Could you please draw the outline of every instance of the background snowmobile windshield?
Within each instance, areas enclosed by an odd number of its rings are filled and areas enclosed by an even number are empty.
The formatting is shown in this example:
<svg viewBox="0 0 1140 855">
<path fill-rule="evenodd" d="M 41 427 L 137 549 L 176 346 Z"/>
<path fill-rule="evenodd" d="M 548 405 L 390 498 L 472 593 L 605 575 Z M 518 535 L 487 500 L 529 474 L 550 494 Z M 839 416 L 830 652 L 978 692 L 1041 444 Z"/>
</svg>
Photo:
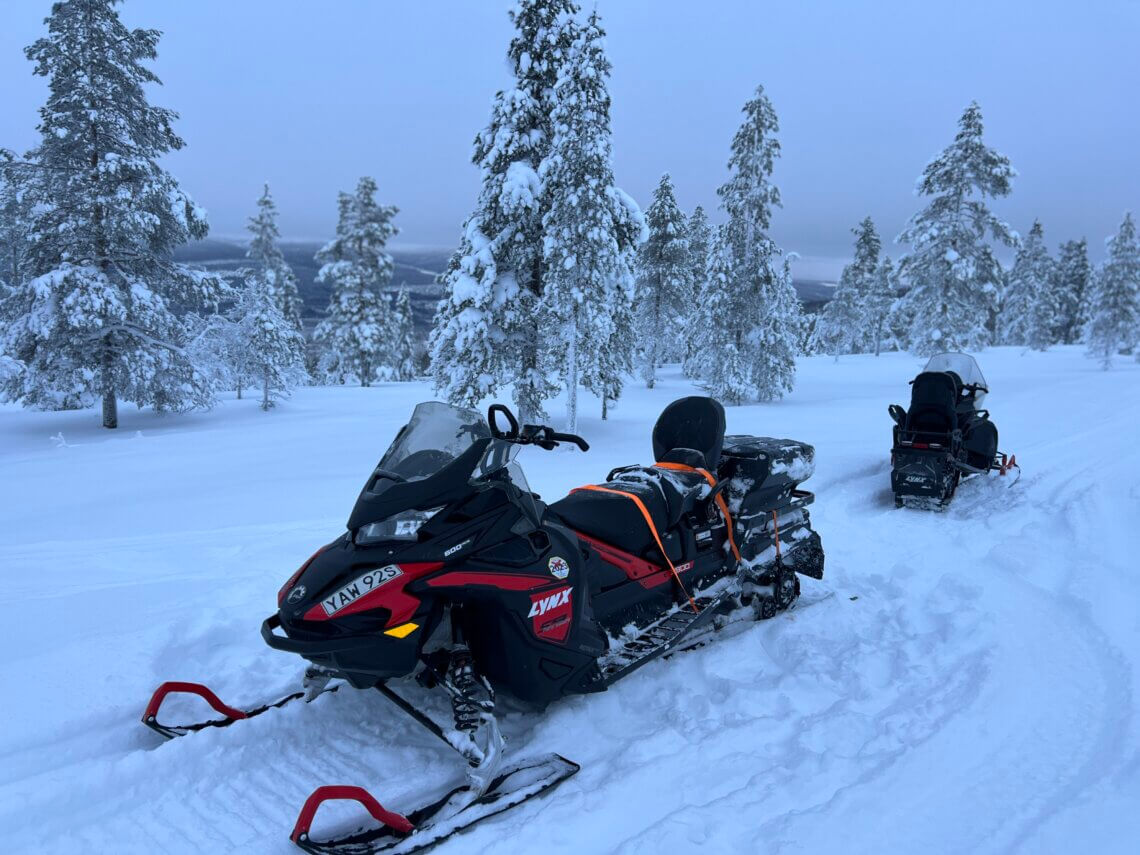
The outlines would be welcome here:
<svg viewBox="0 0 1140 855">
<path fill-rule="evenodd" d="M 975 385 L 979 387 L 974 399 L 975 405 L 980 405 L 988 389 L 988 385 L 977 363 L 972 356 L 959 352 L 948 352 L 933 356 L 928 360 L 922 372 L 951 372 L 956 373 L 963 385 Z"/>
<path fill-rule="evenodd" d="M 424 402 L 417 405 L 407 425 L 402 428 L 380 461 L 379 468 L 399 475 L 408 481 L 417 481 L 434 475 L 463 454 L 478 440 L 491 438 L 486 419 L 475 410 L 461 408 L 440 402 Z"/>
</svg>

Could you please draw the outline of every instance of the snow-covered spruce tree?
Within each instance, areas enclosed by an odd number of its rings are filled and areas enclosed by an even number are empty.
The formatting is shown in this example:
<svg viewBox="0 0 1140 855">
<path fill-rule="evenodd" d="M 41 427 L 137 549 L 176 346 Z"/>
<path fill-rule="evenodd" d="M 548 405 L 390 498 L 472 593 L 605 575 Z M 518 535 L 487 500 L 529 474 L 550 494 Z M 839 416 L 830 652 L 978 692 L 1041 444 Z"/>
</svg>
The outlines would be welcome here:
<svg viewBox="0 0 1140 855">
<path fill-rule="evenodd" d="M 694 304 L 698 298 L 707 273 L 708 257 L 713 239 L 713 231 L 703 207 L 698 205 L 688 218 L 686 232 L 689 245 L 689 261 L 692 290 L 691 300 Z"/>
<path fill-rule="evenodd" d="M 1046 246 L 1041 223 L 1036 220 L 1026 238 L 1020 242 L 1006 285 L 999 325 L 1000 341 L 1005 344 L 1027 346 L 1044 351 L 1053 341 L 1059 311 L 1055 291 L 1056 268 Z"/>
<path fill-rule="evenodd" d="M 743 109 L 746 118 L 733 139 L 729 181 L 717 190 L 729 219 L 720 229 L 703 301 L 699 346 L 704 352 L 698 356 L 703 384 L 717 397 L 728 403 L 777 399 L 792 388 L 803 319 L 799 300 L 792 286 L 789 265 L 781 259 L 781 250 L 767 234 L 773 206 L 779 205 L 779 191 L 769 180 L 779 149 L 777 116 L 760 86 Z"/>
<path fill-rule="evenodd" d="M 660 180 L 646 214 L 649 238 L 640 248 L 637 261 L 637 279 L 634 302 L 635 308 L 635 327 L 641 376 L 648 388 L 653 388 L 656 381 L 656 369 L 665 361 L 676 358 L 685 338 L 684 322 L 692 304 L 692 266 L 685 217 L 676 202 L 669 175 L 665 173 Z"/>
<path fill-rule="evenodd" d="M 840 355 L 858 353 L 865 331 L 863 324 L 863 302 L 859 287 L 851 271 L 852 265 L 846 265 L 842 273 L 831 298 L 816 317 L 809 352 L 829 354 L 837 360 Z"/>
<path fill-rule="evenodd" d="M 265 183 L 262 196 L 258 200 L 258 213 L 248 221 L 248 229 L 252 236 L 246 256 L 260 266 L 271 296 L 281 312 L 299 332 L 302 328 L 302 302 L 299 294 L 298 281 L 278 245 L 280 235 L 277 225 L 277 208 L 270 194 L 269 185 Z"/>
<path fill-rule="evenodd" d="M 851 231 L 856 237 L 853 261 L 844 267 L 833 298 L 824 307 L 817 318 L 811 350 L 815 352 L 827 352 L 835 357 L 847 353 L 860 353 L 873 346 L 867 320 L 867 298 L 874 288 L 882 243 L 869 216 Z"/>
<path fill-rule="evenodd" d="M 680 353 L 683 373 L 689 377 L 696 378 L 700 375 L 694 331 L 701 316 L 701 307 L 702 294 L 706 285 L 709 253 L 713 242 L 713 231 L 703 207 L 698 205 L 688 219 L 686 232 L 689 243 L 689 265 L 691 273 L 691 288 L 684 313 L 683 334 L 683 346 Z"/>
<path fill-rule="evenodd" d="M 0 283 L 14 288 L 23 282 L 29 246 L 32 236 L 33 219 L 31 181 L 33 165 L 6 162 L 0 157 Z"/>
<path fill-rule="evenodd" d="M 1009 195 L 1011 178 L 1016 174 L 1007 158 L 984 144 L 981 110 L 974 102 L 963 112 L 955 141 L 926 166 L 916 188 L 920 195 L 932 197 L 928 206 L 913 216 L 896 240 L 911 245 L 911 251 L 900 259 L 899 274 L 909 287 L 906 297 L 912 317 L 908 348 L 921 356 L 949 350 L 982 348 L 990 341 L 986 323 L 1001 282 L 1001 267 L 987 241 L 987 234 L 1004 245 L 1013 245 L 1015 238 L 1008 225 L 989 212 L 985 199 Z"/>
<path fill-rule="evenodd" d="M 416 378 L 416 339 L 414 327 L 414 318 L 409 293 L 406 286 L 401 286 L 396 297 L 392 327 L 392 339 L 388 361 L 390 367 L 392 379 L 399 381 L 408 381 Z"/>
<path fill-rule="evenodd" d="M 872 277 L 869 290 L 864 297 L 864 311 L 863 322 L 867 331 L 871 351 L 876 356 L 880 355 L 884 343 L 892 338 L 889 323 L 892 308 L 896 300 L 897 287 L 893 262 L 890 257 L 884 254 Z"/>
<path fill-rule="evenodd" d="M 17 317 L 5 332 L 5 352 L 22 362 L 25 371 L 5 387 L 6 396 L 40 408 L 76 408 L 102 400 L 102 425 L 116 428 L 119 398 L 165 411 L 211 405 L 212 389 L 182 348 L 186 330 L 181 310 L 215 303 L 221 289 L 217 279 L 169 261 L 171 249 L 188 240 L 206 236 L 205 215 L 158 164 L 160 157 L 184 145 L 172 128 L 174 112 L 148 104 L 144 87 L 160 81 L 143 63 L 156 57 L 158 31 L 124 28 L 115 9 L 116 0 L 67 0 L 55 3 L 47 20 L 48 34 L 25 50 L 38 75 L 48 78 L 49 98 L 40 111 L 41 142 L 32 155 L 35 177 L 29 190 L 35 208 L 34 239 L 27 250 L 27 274 L 14 297 Z"/>
<path fill-rule="evenodd" d="M 243 313 L 237 321 L 241 351 L 241 370 L 248 378 L 251 385 L 261 389 L 261 408 L 267 412 L 279 398 L 288 396 L 294 386 L 304 382 L 307 377 L 304 365 L 304 340 L 302 334 L 282 312 L 279 305 L 279 281 L 270 269 L 260 269 L 252 272 L 247 281 L 247 291 L 240 303 Z"/>
<path fill-rule="evenodd" d="M 1074 344 L 1080 341 L 1082 331 L 1088 319 L 1092 274 L 1087 248 L 1087 240 L 1071 240 L 1061 245 L 1057 267 L 1058 324 L 1055 334 L 1058 341 L 1064 344 Z"/>
<path fill-rule="evenodd" d="M 860 305 L 862 334 L 856 341 L 857 352 L 865 352 L 874 350 L 872 331 L 868 323 L 868 300 L 875 287 L 882 246 L 880 237 L 870 216 L 866 216 L 851 232 L 856 236 L 854 257 L 851 266 L 851 277 L 857 288 Z"/>
<path fill-rule="evenodd" d="M 552 118 L 555 85 L 577 33 L 578 6 L 570 0 L 521 0 L 511 16 L 516 32 L 507 52 L 516 84 L 496 94 L 488 126 L 476 136 L 472 161 L 481 171 L 482 185 L 476 207 L 463 226 L 461 242 L 441 279 L 446 293 L 439 306 L 430 343 L 431 369 L 437 389 L 452 402 L 472 405 L 508 384 L 513 385 L 516 405 L 523 420 L 534 422 L 543 415 L 543 402 L 558 390 L 540 361 L 543 288 L 546 282 L 543 219 L 550 206 L 549 195 L 539 176 L 540 165 L 549 152 L 553 136 Z"/>
<path fill-rule="evenodd" d="M 743 402 L 751 396 L 750 376 L 744 361 L 748 347 L 744 337 L 747 333 L 742 327 L 732 328 L 723 319 L 739 309 L 734 279 L 737 267 L 736 260 L 727 236 L 727 227 L 723 225 L 716 229 L 708 260 L 707 281 L 702 294 L 698 326 L 696 363 L 700 371 L 700 378 L 707 391 L 725 403 L 734 404 Z"/>
<path fill-rule="evenodd" d="M 314 337 L 321 349 L 319 368 L 325 382 L 336 383 L 356 382 L 365 387 L 386 377 L 391 360 L 391 346 L 395 335 L 391 306 L 385 291 L 393 274 L 393 261 L 385 248 L 388 240 L 399 231 L 390 222 L 398 211 L 397 207 L 380 205 L 375 201 L 376 183 L 371 177 L 360 178 L 355 195 L 339 194 L 339 215 L 336 236 L 317 253 L 316 260 L 321 265 L 317 280 L 332 283 L 332 294 L 326 316 L 316 327 Z"/>
<path fill-rule="evenodd" d="M 1131 213 L 1126 213 L 1118 232 L 1106 240 L 1107 256 L 1093 278 L 1090 318 L 1085 333 L 1090 355 L 1100 360 L 1104 368 L 1108 370 L 1115 355 L 1140 343 L 1140 247 Z"/>
<path fill-rule="evenodd" d="M 605 398 L 613 389 L 614 376 L 629 363 L 619 351 L 629 352 L 630 343 L 615 340 L 621 313 L 628 312 L 634 256 L 637 245 L 645 239 L 645 221 L 635 203 L 614 184 L 611 158 L 609 99 L 607 88 L 610 64 L 604 53 L 604 34 L 596 12 L 589 17 L 571 47 L 554 87 L 553 138 L 550 151 L 540 166 L 539 175 L 549 197 L 549 207 L 543 217 L 545 277 L 543 314 L 552 333 L 542 337 L 541 363 L 560 367 L 558 373 L 567 390 L 567 431 L 577 432 L 577 390 L 583 382 Z M 676 257 L 686 278 L 687 242 Z"/>
</svg>

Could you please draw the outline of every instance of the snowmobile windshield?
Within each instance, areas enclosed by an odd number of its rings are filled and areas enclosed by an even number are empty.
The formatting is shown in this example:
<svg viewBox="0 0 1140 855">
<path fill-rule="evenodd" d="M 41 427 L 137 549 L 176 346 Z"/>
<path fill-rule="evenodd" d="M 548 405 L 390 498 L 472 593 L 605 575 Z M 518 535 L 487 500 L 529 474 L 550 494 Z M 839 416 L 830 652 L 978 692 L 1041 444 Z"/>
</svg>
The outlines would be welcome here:
<svg viewBox="0 0 1140 855">
<path fill-rule="evenodd" d="M 988 385 L 977 363 L 971 355 L 957 352 L 939 354 L 931 357 L 924 368 L 923 372 L 954 372 L 965 386 L 978 386 L 975 402 L 980 403 L 983 396 L 988 390 Z"/>
<path fill-rule="evenodd" d="M 436 474 L 463 454 L 477 441 L 490 438 L 490 432 L 485 418 L 475 410 L 456 407 L 442 402 L 425 402 L 417 405 L 408 424 L 403 427 L 380 461 L 379 468 L 400 476 L 407 481 L 418 481 Z"/>
</svg>

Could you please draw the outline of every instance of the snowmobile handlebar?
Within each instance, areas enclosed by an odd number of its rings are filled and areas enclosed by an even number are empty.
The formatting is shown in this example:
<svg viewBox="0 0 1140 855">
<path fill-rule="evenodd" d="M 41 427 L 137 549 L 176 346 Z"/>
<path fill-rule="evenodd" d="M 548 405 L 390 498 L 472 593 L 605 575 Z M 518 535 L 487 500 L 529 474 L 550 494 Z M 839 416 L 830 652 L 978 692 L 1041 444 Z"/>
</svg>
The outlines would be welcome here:
<svg viewBox="0 0 1140 855">
<path fill-rule="evenodd" d="M 525 445 L 532 444 L 549 451 L 563 442 L 573 443 L 584 452 L 589 450 L 589 444 L 581 437 L 573 434 L 557 432 L 549 426 L 525 424 L 520 426 L 516 417 L 504 404 L 492 404 L 488 410 L 488 422 L 492 437 L 514 443 Z M 503 429 L 497 421 L 500 414 L 507 420 L 507 428 Z"/>
</svg>

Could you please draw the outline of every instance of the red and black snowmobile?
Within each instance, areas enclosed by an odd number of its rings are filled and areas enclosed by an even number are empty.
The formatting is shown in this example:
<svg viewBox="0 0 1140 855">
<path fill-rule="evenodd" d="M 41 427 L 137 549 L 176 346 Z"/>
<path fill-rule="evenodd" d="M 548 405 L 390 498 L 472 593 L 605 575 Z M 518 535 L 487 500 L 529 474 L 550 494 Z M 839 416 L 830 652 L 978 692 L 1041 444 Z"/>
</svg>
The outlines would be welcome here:
<svg viewBox="0 0 1140 855">
<path fill-rule="evenodd" d="M 891 483 L 895 498 L 895 506 L 942 510 L 948 506 L 962 478 L 994 471 L 1004 476 L 1013 468 L 1020 472 L 1014 456 L 998 452 L 998 432 L 987 411 L 979 408 L 989 390 L 976 360 L 964 353 L 943 353 L 932 357 L 912 382 L 911 404 L 908 410 L 894 403 L 887 408 L 894 423 L 893 431 Z"/>
<path fill-rule="evenodd" d="M 523 445 L 551 450 L 563 442 L 588 450 L 585 440 L 538 425 L 520 425 L 507 407 L 493 405 L 486 421 L 477 412 L 434 402 L 420 404 L 371 474 L 354 506 L 344 534 L 317 552 L 280 588 L 277 612 L 264 621 L 261 634 L 272 648 L 299 654 L 309 662 L 302 691 L 251 710 L 232 709 L 198 684 L 174 683 L 159 687 L 142 721 L 166 737 L 223 725 L 344 686 L 377 690 L 466 759 L 468 781 L 436 801 L 403 815 L 385 809 L 366 791 L 356 787 L 321 787 L 308 799 L 293 831 L 292 840 L 308 852 L 416 852 L 479 820 L 552 788 L 579 769 L 573 762 L 553 754 L 506 763 L 494 711 L 496 691 L 540 707 L 566 695 L 600 692 L 654 658 L 699 644 L 730 622 L 770 617 L 794 604 L 799 593 L 797 573 L 822 578 L 823 552 L 806 510 L 814 496 L 797 488 L 812 472 L 813 449 L 799 442 L 725 435 L 724 409 L 712 398 L 688 397 L 667 406 L 652 432 L 655 464 L 612 470 L 604 484 L 582 487 L 548 506 L 531 492 L 514 458 Z M 376 821 L 320 843 L 308 834 L 318 805 L 329 799 L 357 799 Z M 167 725 L 157 720 L 162 699 L 174 691 L 204 696 L 224 717 L 192 725 Z M 407 698 L 411 680 L 448 694 L 454 721 L 446 728 Z"/>
</svg>

